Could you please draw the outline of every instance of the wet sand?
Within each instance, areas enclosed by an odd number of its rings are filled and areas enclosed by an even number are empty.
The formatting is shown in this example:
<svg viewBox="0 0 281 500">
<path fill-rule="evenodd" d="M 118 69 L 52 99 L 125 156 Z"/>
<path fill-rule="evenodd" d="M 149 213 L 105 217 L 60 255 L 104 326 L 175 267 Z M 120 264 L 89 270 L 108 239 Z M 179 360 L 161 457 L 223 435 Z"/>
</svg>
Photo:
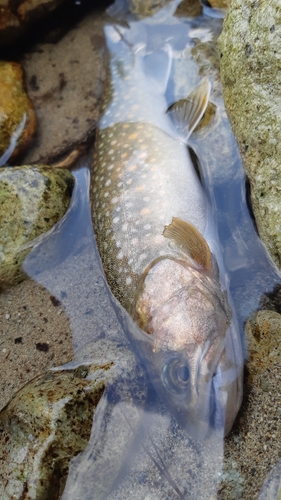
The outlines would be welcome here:
<svg viewBox="0 0 281 500">
<path fill-rule="evenodd" d="M 16 391 L 35 376 L 47 369 L 70 361 L 73 357 L 72 336 L 69 321 L 60 303 L 44 288 L 31 280 L 27 280 L 14 287 L 0 293 L 0 360 L 1 366 L 0 389 L 0 409 L 4 406 Z"/>
</svg>

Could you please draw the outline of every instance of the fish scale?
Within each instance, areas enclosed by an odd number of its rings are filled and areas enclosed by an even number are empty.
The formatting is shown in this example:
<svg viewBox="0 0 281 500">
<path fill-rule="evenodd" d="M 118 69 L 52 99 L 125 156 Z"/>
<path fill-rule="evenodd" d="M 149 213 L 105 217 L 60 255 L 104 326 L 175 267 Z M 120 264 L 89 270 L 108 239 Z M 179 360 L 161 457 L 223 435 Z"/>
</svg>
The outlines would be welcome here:
<svg viewBox="0 0 281 500">
<path fill-rule="evenodd" d="M 186 164 L 187 154 L 185 146 L 182 146 L 164 132 L 151 124 L 141 123 L 121 123 L 98 131 L 96 152 L 94 162 L 92 197 L 94 209 L 94 223 L 96 230 L 97 240 L 105 272 L 112 290 L 126 309 L 130 309 L 137 281 L 149 264 L 158 256 L 171 253 L 171 246 L 162 233 L 165 225 L 170 223 L 173 216 L 184 217 L 186 213 L 186 200 L 194 206 L 194 216 L 188 219 L 203 232 L 206 222 L 203 212 L 205 201 L 198 197 L 199 182 L 195 174 L 186 179 Z M 180 162 L 182 156 L 182 170 Z"/>
</svg>

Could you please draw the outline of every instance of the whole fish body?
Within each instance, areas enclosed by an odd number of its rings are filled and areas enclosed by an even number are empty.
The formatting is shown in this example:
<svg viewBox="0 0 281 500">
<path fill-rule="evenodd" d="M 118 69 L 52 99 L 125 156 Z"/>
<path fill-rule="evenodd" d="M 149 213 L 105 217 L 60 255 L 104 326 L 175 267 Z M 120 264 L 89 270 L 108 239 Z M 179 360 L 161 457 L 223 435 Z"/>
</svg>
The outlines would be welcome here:
<svg viewBox="0 0 281 500">
<path fill-rule="evenodd" d="M 130 29 L 107 26 L 105 31 L 110 57 L 108 78 L 97 135 L 91 186 L 91 196 L 94 227 L 98 246 L 107 280 L 113 293 L 143 331 L 137 343 L 138 354 L 144 361 L 154 386 L 168 404 L 180 423 L 196 438 L 203 438 L 211 427 L 223 428 L 226 433 L 230 430 L 241 403 L 243 358 L 236 319 L 229 304 L 227 285 L 217 234 L 207 200 L 189 155 L 185 141 L 205 112 L 209 94 L 209 83 L 204 81 L 186 102 L 172 108 L 169 116 L 166 112 L 167 105 L 164 95 L 171 68 L 172 52 L 168 44 L 157 51 L 147 54 L 136 23 L 130 23 Z"/>
</svg>

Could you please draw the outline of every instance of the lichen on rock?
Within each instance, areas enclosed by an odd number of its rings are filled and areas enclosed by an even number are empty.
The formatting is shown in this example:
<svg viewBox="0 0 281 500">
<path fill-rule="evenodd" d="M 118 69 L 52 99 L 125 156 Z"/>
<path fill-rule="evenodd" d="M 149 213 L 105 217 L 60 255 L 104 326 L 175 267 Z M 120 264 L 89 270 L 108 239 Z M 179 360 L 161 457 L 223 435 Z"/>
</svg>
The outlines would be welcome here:
<svg viewBox="0 0 281 500">
<path fill-rule="evenodd" d="M 245 169 L 248 176 L 251 188 L 251 199 L 259 235 L 266 245 L 276 264 L 281 268 L 281 196 L 281 143 L 280 139 L 281 123 L 281 65 L 280 48 L 281 26 L 281 13 L 280 2 L 276 0 L 270 2 L 263 0 L 256 2 L 249 0 L 232 0 L 219 41 L 221 56 L 221 76 L 224 89 L 225 106 L 240 149 Z"/>
<path fill-rule="evenodd" d="M 73 176 L 66 170 L 57 170 L 44 166 L 26 166 L 24 167 L 7 167 L 0 169 L 0 289 L 19 282 L 25 277 L 20 265 L 31 249 L 21 247 L 30 241 L 52 228 L 54 224 L 62 218 L 68 208 L 74 182 Z"/>
<path fill-rule="evenodd" d="M 47 372 L 38 376 L 16 393 L 0 414 L 1 443 L 0 472 L 0 495 L 2 500 L 21 499 L 60 499 L 66 480 L 70 459 L 86 447 L 90 434 L 94 409 L 97 405 L 104 392 L 106 367 L 95 367 L 85 367 L 84 372 L 80 369 L 56 372 Z M 96 371 L 96 378 L 92 380 L 86 380 L 89 371 Z"/>
</svg>

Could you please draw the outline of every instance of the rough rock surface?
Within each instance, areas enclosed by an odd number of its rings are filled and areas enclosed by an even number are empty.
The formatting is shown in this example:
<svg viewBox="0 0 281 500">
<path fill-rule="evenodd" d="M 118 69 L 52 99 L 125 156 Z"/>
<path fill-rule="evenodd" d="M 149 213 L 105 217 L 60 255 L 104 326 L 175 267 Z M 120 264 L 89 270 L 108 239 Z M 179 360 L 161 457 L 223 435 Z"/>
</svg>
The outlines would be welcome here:
<svg viewBox="0 0 281 500">
<path fill-rule="evenodd" d="M 281 268 L 281 199 L 280 195 L 281 185 L 281 143 L 280 139 L 281 121 L 281 66 L 280 47 L 281 25 L 281 9 L 279 0 L 270 1 L 264 0 L 257 2 L 250 0 L 232 0 L 219 41 L 221 56 L 221 75 L 224 88 L 225 105 L 239 146 L 245 168 L 250 182 L 252 205 L 259 233 L 276 264 Z"/>
<path fill-rule="evenodd" d="M 25 277 L 20 265 L 30 250 L 21 247 L 50 229 L 65 213 L 69 205 L 74 181 L 73 176 L 67 171 L 62 171 L 42 166 L 36 166 L 26 167 L 8 167 L 0 169 L 0 288 L 17 283 Z"/>
<path fill-rule="evenodd" d="M 14 2 L 11 0 L 1 0 L 0 5 L 0 45 L 4 45 L 15 40 L 26 31 L 32 20 L 39 18 L 45 15 L 56 8 L 64 0 L 34 0 L 31 2 L 28 0 L 21 0 Z"/>
<path fill-rule="evenodd" d="M 1 441 L 0 494 L 2 500 L 21 499 L 58 499 L 63 491 L 70 458 L 84 449 L 89 438 L 91 428 L 93 411 L 104 392 L 106 371 L 111 367 L 104 366 L 92 367 L 92 371 L 97 370 L 93 380 L 86 380 L 89 367 L 80 367 L 76 370 L 56 372 L 47 372 L 37 377 L 18 392 L 0 414 Z"/>
<path fill-rule="evenodd" d="M 280 500 L 281 496 L 281 462 L 280 460 L 267 476 L 265 481 L 261 492 L 259 498 L 259 500 Z"/>
<path fill-rule="evenodd" d="M 84 364 L 71 365 L 67 368 L 45 373 L 35 378 L 16 393 L 0 414 L 0 444 L 1 448 L 0 463 L 0 495 L 2 500 L 39 499 L 44 500 L 64 498 L 91 498 L 95 490 L 95 498 L 105 498 L 122 466 L 124 458 L 139 426 L 146 395 L 146 384 L 143 372 L 129 349 L 113 342 L 101 340 L 87 350 L 91 361 Z M 71 477 L 67 479 L 69 466 L 71 470 Z M 93 416 L 95 423 L 92 427 Z M 63 494 L 66 481 L 66 489 Z"/>
<path fill-rule="evenodd" d="M 32 103 L 25 91 L 25 84 L 23 74 L 23 70 L 20 64 L 13 62 L 0 61 L 0 158 L 9 146 L 12 135 L 20 125 L 23 119 L 24 114 L 26 115 L 24 128 L 17 142 L 16 147 L 12 155 L 11 159 L 19 154 L 28 145 L 36 130 L 36 117 Z"/>
</svg>

